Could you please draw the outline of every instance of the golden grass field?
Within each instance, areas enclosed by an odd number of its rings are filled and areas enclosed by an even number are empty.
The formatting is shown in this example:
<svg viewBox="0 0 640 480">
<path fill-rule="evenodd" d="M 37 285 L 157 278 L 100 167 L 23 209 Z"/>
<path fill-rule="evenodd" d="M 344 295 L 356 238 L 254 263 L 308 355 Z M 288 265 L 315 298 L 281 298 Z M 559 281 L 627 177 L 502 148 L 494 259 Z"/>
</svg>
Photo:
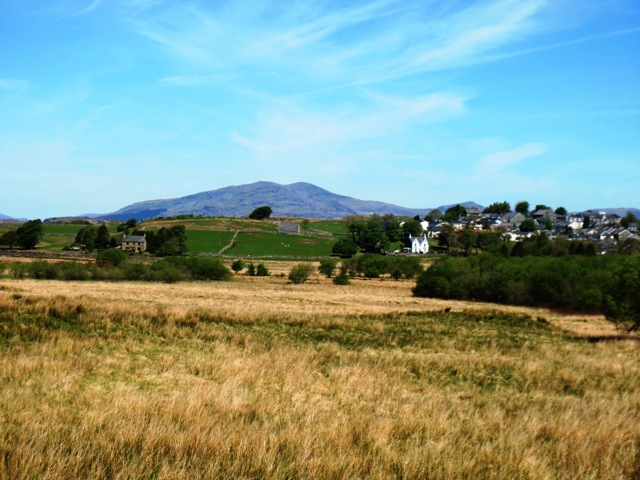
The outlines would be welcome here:
<svg viewBox="0 0 640 480">
<path fill-rule="evenodd" d="M 242 478 L 246 479 L 459 478 L 530 479 L 609 479 L 640 478 L 640 344 L 636 339 L 591 343 L 586 338 L 620 335 L 604 318 L 563 315 L 543 310 L 416 298 L 410 296 L 414 281 L 357 280 L 348 286 L 337 286 L 316 275 L 305 285 L 291 285 L 282 277 L 236 277 L 232 282 L 163 284 L 0 280 L 0 479 L 73 479 L 77 478 L 158 479 Z M 268 264 L 273 273 L 285 272 L 291 264 Z"/>
</svg>

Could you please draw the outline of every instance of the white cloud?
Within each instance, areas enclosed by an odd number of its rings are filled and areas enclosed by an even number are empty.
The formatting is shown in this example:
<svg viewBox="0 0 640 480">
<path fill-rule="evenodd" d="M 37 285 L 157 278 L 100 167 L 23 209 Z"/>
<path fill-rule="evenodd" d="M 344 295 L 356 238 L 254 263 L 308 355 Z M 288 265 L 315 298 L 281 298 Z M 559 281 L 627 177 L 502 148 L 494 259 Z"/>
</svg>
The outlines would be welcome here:
<svg viewBox="0 0 640 480">
<path fill-rule="evenodd" d="M 537 143 L 531 143 L 513 149 L 494 152 L 483 157 L 478 163 L 477 170 L 482 173 L 497 172 L 520 163 L 525 160 L 534 157 L 542 155 L 548 152 L 548 146 Z"/>
<path fill-rule="evenodd" d="M 206 8 L 189 3 L 175 3 L 159 12 L 151 9 L 131 16 L 129 20 L 137 32 L 163 46 L 175 55 L 199 68 L 229 71 L 246 70 L 251 75 L 260 70 L 280 73 L 280 79 L 303 78 L 310 84 L 330 83 L 367 84 L 410 76 L 421 73 L 465 66 L 490 59 L 489 54 L 536 31 L 535 17 L 545 6 L 544 0 L 497 0 L 466 6 L 458 11 L 443 13 L 430 3 L 417 4 L 396 0 L 380 0 L 365 5 L 299 1 L 288 2 L 284 8 L 280 2 L 265 1 L 252 3 L 250 10 L 227 2 L 224 7 Z"/>
</svg>

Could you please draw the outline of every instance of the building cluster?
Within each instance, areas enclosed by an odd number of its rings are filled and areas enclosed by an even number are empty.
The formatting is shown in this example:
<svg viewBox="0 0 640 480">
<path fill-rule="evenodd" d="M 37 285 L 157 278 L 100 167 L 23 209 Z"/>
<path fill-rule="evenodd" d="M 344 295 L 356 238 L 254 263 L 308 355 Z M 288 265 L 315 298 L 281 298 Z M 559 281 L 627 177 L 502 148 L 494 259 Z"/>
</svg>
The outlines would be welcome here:
<svg viewBox="0 0 640 480">
<path fill-rule="evenodd" d="M 490 229 L 504 231 L 512 241 L 519 241 L 530 236 L 544 233 L 550 238 L 562 237 L 571 240 L 589 240 L 594 242 L 598 247 L 600 253 L 604 253 L 609 250 L 616 247 L 618 243 L 631 239 L 640 240 L 640 233 L 638 223 L 630 223 L 626 226 L 621 223 L 622 218 L 618 215 L 601 211 L 593 211 L 559 214 L 550 209 L 537 210 L 527 217 L 522 213 L 512 211 L 506 214 L 486 214 L 476 209 L 469 209 L 466 216 L 447 222 L 437 220 L 430 222 L 427 234 L 429 238 L 438 238 L 444 223 L 450 223 L 457 232 L 469 228 L 479 231 Z M 533 229 L 522 229 L 522 224 L 528 220 Z"/>
</svg>

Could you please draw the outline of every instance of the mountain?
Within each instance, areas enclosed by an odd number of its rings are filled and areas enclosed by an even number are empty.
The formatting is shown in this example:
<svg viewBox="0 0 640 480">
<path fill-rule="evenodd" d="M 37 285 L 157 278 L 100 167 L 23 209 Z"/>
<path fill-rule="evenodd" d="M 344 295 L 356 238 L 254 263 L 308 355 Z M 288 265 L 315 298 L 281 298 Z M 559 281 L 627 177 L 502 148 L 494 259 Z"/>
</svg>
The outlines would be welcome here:
<svg viewBox="0 0 640 480">
<path fill-rule="evenodd" d="M 621 207 L 617 208 L 604 208 L 590 209 L 590 211 L 595 212 L 605 212 L 609 214 L 615 214 L 621 217 L 625 217 L 629 211 L 638 218 L 640 218 L 640 209 L 634 208 L 626 208 Z"/>
<path fill-rule="evenodd" d="M 11 220 L 12 218 L 12 217 L 2 214 L 0 214 L 0 220 Z"/>
<path fill-rule="evenodd" d="M 427 208 L 408 208 L 376 201 L 359 200 L 351 197 L 335 194 L 314 185 L 302 182 L 285 185 L 269 182 L 259 182 L 251 184 L 232 186 L 173 199 L 153 200 L 135 203 L 103 216 L 110 219 L 123 220 L 134 218 L 140 220 L 157 217 L 163 217 L 187 214 L 214 216 L 246 216 L 259 206 L 270 205 L 275 216 L 291 216 L 307 218 L 341 218 L 348 215 L 373 213 L 380 214 L 390 213 L 404 216 L 427 215 L 431 209 Z"/>
</svg>

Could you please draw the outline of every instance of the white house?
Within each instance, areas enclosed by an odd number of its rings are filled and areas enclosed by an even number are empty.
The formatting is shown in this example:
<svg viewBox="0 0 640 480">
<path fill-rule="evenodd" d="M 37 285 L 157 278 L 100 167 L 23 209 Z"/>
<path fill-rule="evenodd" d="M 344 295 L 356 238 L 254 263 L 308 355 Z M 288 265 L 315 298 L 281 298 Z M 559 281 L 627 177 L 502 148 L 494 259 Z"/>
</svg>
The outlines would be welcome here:
<svg viewBox="0 0 640 480">
<path fill-rule="evenodd" d="M 411 253 L 421 253 L 426 254 L 429 250 L 429 245 L 427 239 L 427 235 L 423 234 L 422 236 L 413 236 L 409 235 L 409 241 L 411 249 Z"/>
</svg>

